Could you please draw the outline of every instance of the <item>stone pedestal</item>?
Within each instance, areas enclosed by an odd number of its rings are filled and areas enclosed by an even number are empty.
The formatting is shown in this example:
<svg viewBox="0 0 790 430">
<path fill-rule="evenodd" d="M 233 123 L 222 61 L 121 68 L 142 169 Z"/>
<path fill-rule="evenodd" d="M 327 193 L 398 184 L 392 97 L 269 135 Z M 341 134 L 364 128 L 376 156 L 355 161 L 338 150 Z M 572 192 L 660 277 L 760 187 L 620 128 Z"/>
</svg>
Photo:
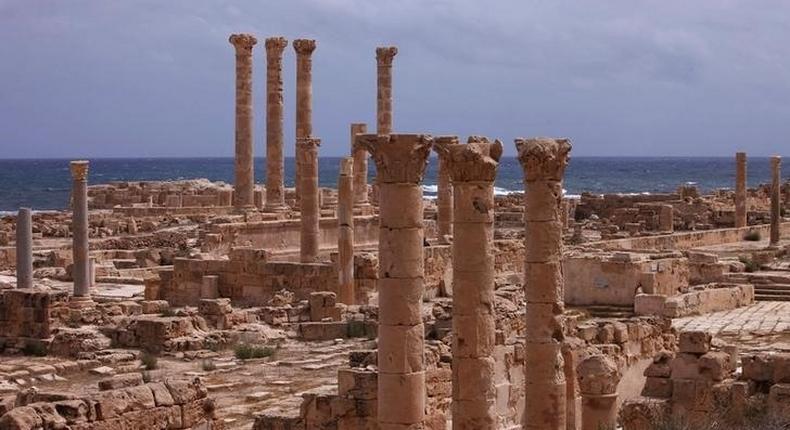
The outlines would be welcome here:
<svg viewBox="0 0 790 430">
<path fill-rule="evenodd" d="M 453 188 L 451 184 L 451 175 L 444 155 L 448 152 L 443 150 L 439 152 L 437 183 L 437 235 L 440 243 L 449 243 L 448 238 L 452 236 L 453 232 Z M 437 147 L 444 147 L 450 145 L 458 144 L 458 138 L 455 136 L 437 136 L 435 140 Z"/>
<path fill-rule="evenodd" d="M 337 208 L 338 228 L 338 259 L 339 291 L 338 300 L 347 305 L 355 304 L 354 277 L 354 250 L 353 187 L 353 170 L 354 158 L 349 157 L 341 160 L 340 171 L 338 182 L 338 204 Z"/>
<path fill-rule="evenodd" d="M 288 43 L 284 37 L 272 37 L 266 39 L 265 44 L 267 57 L 266 138 L 266 187 L 265 210 L 277 212 L 285 210 L 284 187 L 283 120 L 283 95 L 282 62 L 283 52 Z"/>
<path fill-rule="evenodd" d="M 358 135 L 356 144 L 369 150 L 376 165 L 380 199 L 379 262 L 378 389 L 378 424 L 381 429 L 408 428 L 422 428 L 425 415 L 426 394 L 424 356 L 424 327 L 421 315 L 424 270 L 423 249 L 423 205 L 421 184 L 432 144 L 431 136 L 413 134 L 373 135 Z"/>
<path fill-rule="evenodd" d="M 319 250 L 319 232 L 320 202 L 318 182 L 318 148 L 320 144 L 320 139 L 308 137 L 297 139 L 297 162 L 300 172 L 301 194 L 300 215 L 301 222 L 300 239 L 300 262 L 317 262 Z"/>
<path fill-rule="evenodd" d="M 561 349 L 563 336 L 564 282 L 561 265 L 562 231 L 561 203 L 562 199 L 562 181 L 571 146 L 568 139 L 537 138 L 533 139 L 516 139 L 518 158 L 524 170 L 525 180 L 525 269 L 524 284 L 526 301 L 525 352 L 525 404 L 523 429 L 566 430 L 566 390 Z"/>
<path fill-rule="evenodd" d="M 779 242 L 781 234 L 781 194 L 781 175 L 780 171 L 781 163 L 781 157 L 777 156 L 773 156 L 771 159 L 772 179 L 771 194 L 771 206 L 770 211 L 771 215 L 770 220 L 770 246 L 777 246 Z"/>
<path fill-rule="evenodd" d="M 81 302 L 90 301 L 88 256 L 89 252 L 89 226 L 88 209 L 87 178 L 89 161 L 71 161 L 70 167 L 73 180 L 72 185 L 72 227 L 73 243 L 72 247 L 73 257 L 73 263 L 72 276 L 74 281 L 73 302 Z"/>
<path fill-rule="evenodd" d="M 579 364 L 577 371 L 582 399 L 582 430 L 614 429 L 617 423 L 617 386 L 621 376 L 615 363 L 608 357 L 601 355 L 595 355 L 585 359 Z"/>
<path fill-rule="evenodd" d="M 316 40 L 306 39 L 297 39 L 292 43 L 297 56 L 296 71 L 296 130 L 295 135 L 297 142 L 301 139 L 312 136 L 312 54 L 316 47 Z M 297 204 L 300 204 L 301 194 L 301 176 L 300 165 L 297 161 L 295 172 L 296 182 L 295 188 L 297 200 Z M 297 143 L 296 150 L 296 158 L 299 159 L 299 146 Z"/>
<path fill-rule="evenodd" d="M 735 227 L 739 228 L 747 226 L 747 157 L 745 152 L 736 152 L 736 178 L 734 202 L 735 206 Z"/>
<path fill-rule="evenodd" d="M 30 208 L 19 208 L 16 220 L 16 266 L 17 288 L 23 288 L 28 289 L 33 287 L 32 224 L 32 214 Z"/>
<path fill-rule="evenodd" d="M 351 151 L 353 158 L 353 198 L 354 206 L 360 207 L 369 206 L 367 178 L 368 172 L 368 154 L 366 150 L 362 149 L 355 149 L 354 144 L 355 136 L 359 134 L 363 134 L 367 133 L 367 125 L 363 123 L 354 123 L 350 125 L 351 145 Z"/>
<path fill-rule="evenodd" d="M 497 428 L 494 345 L 495 339 L 494 251 L 493 247 L 494 227 L 494 183 L 503 145 L 498 141 L 491 143 L 482 138 L 471 139 L 467 145 L 457 145 L 457 139 L 444 138 L 435 140 L 436 149 L 452 182 L 455 196 L 453 221 L 455 234 L 452 245 L 453 283 L 453 309 L 452 418 L 453 430 L 469 429 L 492 430 Z"/>
<path fill-rule="evenodd" d="M 252 59 L 252 50 L 257 41 L 255 37 L 249 34 L 235 34 L 230 36 L 229 41 L 234 46 L 236 53 L 236 112 L 235 135 L 235 195 L 234 208 L 253 207 L 254 168 L 253 161 L 253 136 Z"/>
</svg>

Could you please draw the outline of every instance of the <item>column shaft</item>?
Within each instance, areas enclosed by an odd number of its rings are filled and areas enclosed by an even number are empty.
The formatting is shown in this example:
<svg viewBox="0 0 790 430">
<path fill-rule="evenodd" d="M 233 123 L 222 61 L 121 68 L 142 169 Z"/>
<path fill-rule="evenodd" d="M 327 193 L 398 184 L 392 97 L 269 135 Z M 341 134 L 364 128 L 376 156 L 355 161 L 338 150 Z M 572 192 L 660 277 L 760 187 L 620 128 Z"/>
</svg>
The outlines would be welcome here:
<svg viewBox="0 0 790 430">
<path fill-rule="evenodd" d="M 781 234 L 781 208 L 780 210 L 781 201 L 781 175 L 780 171 L 781 165 L 781 157 L 777 156 L 773 156 L 771 159 L 772 177 L 771 196 L 771 206 L 770 245 L 774 246 L 778 245 Z"/>
<path fill-rule="evenodd" d="M 736 173 L 735 196 L 735 227 L 739 228 L 747 226 L 747 161 L 746 153 L 742 152 L 736 152 Z"/>
<path fill-rule="evenodd" d="M 33 288 L 33 267 L 32 244 L 32 218 L 31 209 L 27 208 L 20 208 L 16 220 L 16 264 L 17 288 Z"/>
<path fill-rule="evenodd" d="M 283 116 L 283 103 L 282 57 L 284 49 L 287 45 L 287 40 L 282 37 L 266 38 L 265 44 L 267 57 L 266 120 L 266 191 L 265 206 L 267 211 L 276 211 L 283 210 L 285 206 L 284 193 Z"/>
<path fill-rule="evenodd" d="M 376 49 L 377 59 L 377 134 L 388 134 L 392 133 L 392 62 L 395 56 L 398 52 L 397 47 L 380 47 Z"/>
<path fill-rule="evenodd" d="M 88 161 L 72 161 L 70 165 L 73 179 L 72 186 L 72 205 L 73 264 L 72 275 L 74 282 L 73 296 L 80 298 L 89 298 L 89 287 L 90 283 L 88 270 L 89 240 L 89 229 L 87 185 Z"/>
<path fill-rule="evenodd" d="M 253 110 L 252 87 L 252 50 L 257 41 L 254 36 L 247 34 L 235 34 L 230 36 L 229 42 L 236 48 L 236 94 L 235 145 L 235 195 L 234 208 L 253 207 L 254 168 L 253 161 Z"/>
<path fill-rule="evenodd" d="M 353 187 L 353 168 L 354 158 L 349 157 L 341 160 L 341 165 L 338 183 L 338 205 L 337 209 L 338 227 L 338 259 L 339 291 L 338 300 L 343 304 L 351 305 L 355 303 L 354 279 L 354 250 Z"/>
<path fill-rule="evenodd" d="M 359 134 L 363 134 L 367 133 L 367 125 L 363 123 L 355 123 L 350 126 L 352 153 L 354 162 L 353 167 L 353 179 L 354 201 L 354 206 L 365 206 L 369 204 L 368 199 L 368 187 L 367 183 L 368 167 L 368 152 L 360 148 L 354 150 L 354 144 L 355 136 Z"/>
<path fill-rule="evenodd" d="M 437 235 L 440 243 L 446 243 L 445 238 L 453 235 L 453 188 L 451 182 L 450 170 L 448 166 L 448 160 L 446 160 L 444 155 L 440 151 L 438 159 L 437 190 Z M 436 146 L 441 146 L 457 144 L 459 140 L 454 136 L 439 136 L 435 138 Z"/>
<path fill-rule="evenodd" d="M 312 54 L 316 46 L 315 40 L 305 39 L 297 39 L 292 43 L 297 56 L 296 71 L 296 125 L 295 136 L 297 140 L 312 136 Z M 297 204 L 299 204 L 301 197 L 301 173 L 298 161 L 296 166 L 296 188 Z M 298 158 L 299 145 L 296 148 Z"/>
<path fill-rule="evenodd" d="M 314 262 L 318 259 L 319 245 L 319 224 L 320 212 L 318 178 L 318 148 L 320 139 L 308 137 L 297 139 L 297 160 L 301 173 L 300 179 L 302 190 L 300 209 L 301 228 L 300 239 L 300 261 L 305 262 Z"/>
</svg>

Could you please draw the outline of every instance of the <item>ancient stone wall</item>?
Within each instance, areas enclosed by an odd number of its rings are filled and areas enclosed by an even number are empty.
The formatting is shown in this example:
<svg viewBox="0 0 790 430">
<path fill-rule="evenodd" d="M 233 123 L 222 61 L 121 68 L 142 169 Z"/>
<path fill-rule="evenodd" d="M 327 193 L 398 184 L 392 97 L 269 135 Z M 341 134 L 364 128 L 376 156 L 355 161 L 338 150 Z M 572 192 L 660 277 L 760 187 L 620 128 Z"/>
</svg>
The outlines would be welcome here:
<svg viewBox="0 0 790 430">
<path fill-rule="evenodd" d="M 93 185 L 88 188 L 88 194 L 91 209 L 111 209 L 116 206 L 130 207 L 135 206 L 148 206 L 149 202 L 154 206 L 162 207 L 167 205 L 168 198 L 179 197 L 180 206 L 193 207 L 230 206 L 232 190 L 229 185 L 221 182 L 212 182 L 205 179 L 197 179 L 195 180 L 162 182 L 158 181 L 128 182 L 112 182 L 108 184 Z"/>
<path fill-rule="evenodd" d="M 45 340 L 51 338 L 56 322 L 55 313 L 62 311 L 67 307 L 68 297 L 67 292 L 52 292 L 33 289 L 15 289 L 3 291 L 0 297 L 0 338 L 2 345 L 2 349 L 9 348 L 18 348 L 25 347 L 27 342 L 33 340 Z"/>
</svg>

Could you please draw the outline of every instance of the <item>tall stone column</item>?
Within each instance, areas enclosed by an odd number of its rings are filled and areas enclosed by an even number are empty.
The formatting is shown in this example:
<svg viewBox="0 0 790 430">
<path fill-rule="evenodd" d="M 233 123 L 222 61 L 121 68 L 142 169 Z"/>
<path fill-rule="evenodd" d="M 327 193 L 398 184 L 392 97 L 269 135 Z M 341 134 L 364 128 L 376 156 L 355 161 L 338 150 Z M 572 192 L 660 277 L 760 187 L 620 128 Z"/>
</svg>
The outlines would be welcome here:
<svg viewBox="0 0 790 430">
<path fill-rule="evenodd" d="M 265 44 L 267 59 L 266 120 L 266 190 L 265 207 L 267 211 L 281 211 L 285 209 L 284 189 L 283 120 L 283 91 L 282 64 L 283 52 L 288 43 L 284 37 L 272 37 L 266 39 Z"/>
<path fill-rule="evenodd" d="M 74 282 L 73 299 L 74 303 L 90 301 L 90 294 L 89 287 L 90 283 L 88 262 L 89 248 L 89 229 L 87 183 L 87 179 L 89 164 L 88 160 L 71 161 L 70 167 L 73 180 L 72 185 L 72 227 L 73 243 L 72 247 L 73 257 L 73 264 L 72 275 Z"/>
<path fill-rule="evenodd" d="M 296 131 L 295 136 L 297 140 L 312 136 L 312 54 L 316 47 L 316 40 L 306 39 L 297 39 L 292 43 L 297 56 L 296 71 Z M 301 174 L 299 162 L 297 163 L 295 171 L 296 175 L 296 185 L 295 189 L 298 205 L 300 203 L 301 195 Z M 298 153 L 299 147 L 297 144 L 296 150 Z M 296 154 L 297 159 L 300 156 Z"/>
<path fill-rule="evenodd" d="M 437 235 L 440 243 L 448 243 L 445 239 L 453 234 L 453 188 L 451 184 L 451 176 L 448 162 L 445 158 L 448 151 L 441 149 L 438 153 L 437 197 Z M 458 144 L 458 140 L 457 136 L 436 136 L 435 141 L 436 147 L 443 147 L 451 145 Z"/>
<path fill-rule="evenodd" d="M 617 423 L 617 389 L 621 376 L 616 364 L 609 358 L 603 355 L 595 355 L 582 360 L 577 369 L 580 390 L 582 397 L 582 430 L 614 429 Z"/>
<path fill-rule="evenodd" d="M 338 300 L 343 304 L 351 305 L 355 303 L 354 279 L 354 237 L 353 200 L 354 196 L 353 187 L 354 172 L 353 168 L 355 158 L 349 157 L 341 160 L 340 171 L 338 182 L 338 199 L 337 214 L 339 231 L 338 232 L 338 257 L 339 291 Z"/>
<path fill-rule="evenodd" d="M 355 136 L 359 134 L 363 134 L 367 133 L 367 125 L 363 123 L 352 123 L 350 127 L 352 153 L 353 159 L 353 176 L 354 206 L 360 207 L 369 205 L 368 198 L 368 187 L 367 183 L 368 167 L 368 154 L 366 150 L 362 149 L 355 149 L 354 144 Z"/>
<path fill-rule="evenodd" d="M 391 46 L 386 47 L 379 47 L 376 49 L 377 67 L 377 134 L 388 134 L 392 133 L 392 62 L 398 51 L 397 47 Z"/>
<path fill-rule="evenodd" d="M 525 180 L 525 268 L 524 285 L 526 302 L 525 351 L 525 405 L 523 428 L 528 429 L 553 430 L 566 430 L 566 390 L 561 349 L 563 340 L 564 282 L 561 266 L 562 233 L 563 229 L 561 219 L 562 181 L 571 146 L 568 139 L 537 138 L 533 139 L 516 139 L 519 160 L 524 170 Z"/>
<path fill-rule="evenodd" d="M 735 227 L 739 228 L 747 226 L 747 157 L 745 152 L 736 152 L 736 167 L 735 202 Z"/>
<path fill-rule="evenodd" d="M 424 289 L 423 232 L 423 208 L 421 184 L 433 142 L 431 136 L 415 134 L 367 135 L 358 136 L 356 143 L 369 151 L 376 165 L 378 182 L 380 189 L 379 274 L 378 379 L 378 424 L 381 429 L 410 428 L 422 428 L 424 420 L 426 396 L 424 357 L 424 331 L 421 308 Z"/>
<path fill-rule="evenodd" d="M 453 429 L 497 429 L 494 349 L 495 339 L 494 251 L 493 247 L 494 227 L 494 183 L 503 146 L 498 140 L 491 144 L 486 138 L 471 138 L 467 145 L 457 145 L 457 139 L 437 139 L 435 144 L 452 182 L 455 194 L 454 211 L 454 238 L 452 246 L 453 281 L 453 306 L 452 419 Z"/>
<path fill-rule="evenodd" d="M 320 202 L 318 182 L 318 148 L 320 144 L 320 139 L 311 137 L 306 137 L 297 139 L 297 161 L 301 174 L 300 179 L 302 192 L 300 208 L 301 229 L 300 234 L 300 262 L 314 262 L 318 259 L 319 245 L 319 232 Z"/>
<path fill-rule="evenodd" d="M 781 163 L 781 156 L 773 156 L 771 159 L 772 179 L 771 196 L 771 205 L 770 246 L 776 246 L 779 242 L 781 234 L 781 211 L 780 207 L 781 203 L 781 199 L 780 195 L 781 191 L 781 175 L 780 171 Z"/>
<path fill-rule="evenodd" d="M 236 53 L 236 112 L 235 135 L 235 195 L 234 207 L 239 208 L 250 207 L 254 205 L 253 195 L 254 181 L 253 142 L 253 109 L 252 86 L 252 49 L 258 40 L 251 34 L 232 34 L 229 39 L 230 43 L 234 46 Z"/>
<path fill-rule="evenodd" d="M 32 216 L 30 208 L 19 208 L 16 220 L 16 266 L 17 288 L 33 288 L 33 268 L 32 245 Z"/>
</svg>

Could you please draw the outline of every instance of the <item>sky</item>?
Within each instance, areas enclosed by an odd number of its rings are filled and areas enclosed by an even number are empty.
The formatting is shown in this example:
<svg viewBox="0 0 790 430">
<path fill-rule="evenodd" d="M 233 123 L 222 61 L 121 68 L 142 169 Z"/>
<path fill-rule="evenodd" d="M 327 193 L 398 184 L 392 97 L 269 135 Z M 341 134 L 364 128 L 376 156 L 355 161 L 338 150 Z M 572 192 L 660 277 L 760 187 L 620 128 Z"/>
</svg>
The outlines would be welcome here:
<svg viewBox="0 0 790 430">
<path fill-rule="evenodd" d="M 192 157 L 232 156 L 234 143 L 234 51 L 227 38 L 232 33 L 249 32 L 259 37 L 254 55 L 255 156 L 265 155 L 265 37 L 316 38 L 313 60 L 313 134 L 322 139 L 321 155 L 338 156 L 349 153 L 349 123 L 364 122 L 375 131 L 376 87 L 375 46 L 394 45 L 400 50 L 394 61 L 394 132 L 490 136 L 504 141 L 507 155 L 514 155 L 514 137 L 549 136 L 572 138 L 575 156 L 730 156 L 739 149 L 760 157 L 790 150 L 790 2 L 753 0 L 608 0 L 604 1 L 526 0 L 136 0 L 0 0 L 0 158 L 81 157 Z M 284 59 L 286 155 L 293 155 L 295 103 L 295 53 L 289 44 Z"/>
</svg>

